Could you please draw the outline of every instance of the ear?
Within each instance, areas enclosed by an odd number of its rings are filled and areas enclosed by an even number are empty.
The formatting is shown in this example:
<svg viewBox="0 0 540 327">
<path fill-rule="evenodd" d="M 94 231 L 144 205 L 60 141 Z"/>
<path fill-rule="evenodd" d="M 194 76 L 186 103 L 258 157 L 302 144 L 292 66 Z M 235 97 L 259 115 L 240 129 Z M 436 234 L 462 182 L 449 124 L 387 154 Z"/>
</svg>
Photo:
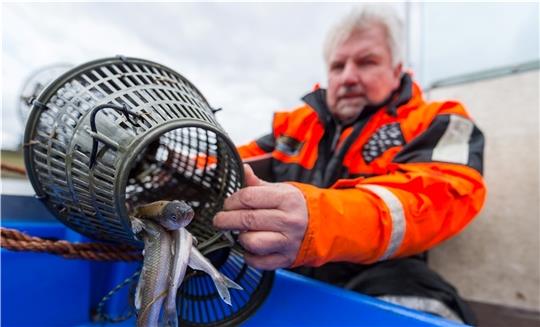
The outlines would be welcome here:
<svg viewBox="0 0 540 327">
<path fill-rule="evenodd" d="M 399 80 L 402 74 L 403 70 L 403 66 L 401 62 L 399 62 L 395 67 L 393 73 L 394 77 Z"/>
<path fill-rule="evenodd" d="M 392 72 L 392 74 L 394 78 L 394 89 L 397 89 L 400 85 L 402 73 L 402 64 L 400 61 L 394 68 Z"/>
</svg>

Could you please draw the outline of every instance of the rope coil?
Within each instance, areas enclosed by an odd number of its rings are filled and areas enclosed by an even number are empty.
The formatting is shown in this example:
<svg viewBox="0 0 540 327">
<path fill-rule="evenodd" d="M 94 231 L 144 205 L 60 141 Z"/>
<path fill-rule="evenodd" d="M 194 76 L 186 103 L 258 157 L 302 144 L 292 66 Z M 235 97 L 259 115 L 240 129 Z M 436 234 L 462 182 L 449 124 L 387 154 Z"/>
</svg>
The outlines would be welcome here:
<svg viewBox="0 0 540 327">
<path fill-rule="evenodd" d="M 25 168 L 14 165 L 4 163 L 3 161 L 1 164 L 0 162 L 0 169 L 9 172 L 21 175 L 26 175 L 26 171 Z"/>
<path fill-rule="evenodd" d="M 53 241 L 31 236 L 14 229 L 1 227 L 1 237 L 0 244 L 2 248 L 14 251 L 24 251 L 41 252 L 59 255 L 69 259 L 82 259 L 100 261 L 139 261 L 143 258 L 140 250 L 127 245 L 111 245 L 103 243 L 71 243 L 64 240 Z"/>
</svg>

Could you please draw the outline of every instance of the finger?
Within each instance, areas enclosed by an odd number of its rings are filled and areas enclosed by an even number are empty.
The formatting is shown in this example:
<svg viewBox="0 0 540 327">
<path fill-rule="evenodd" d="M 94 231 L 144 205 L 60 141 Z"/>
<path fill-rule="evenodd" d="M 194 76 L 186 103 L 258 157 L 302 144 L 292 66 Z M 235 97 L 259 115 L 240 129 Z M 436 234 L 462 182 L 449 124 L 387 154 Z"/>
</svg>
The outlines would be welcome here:
<svg viewBox="0 0 540 327">
<path fill-rule="evenodd" d="M 284 221 L 286 220 L 285 213 L 279 210 L 271 209 L 260 209 L 256 210 L 244 210 L 222 211 L 217 214 L 216 215 L 213 220 L 213 226 L 221 230 L 259 231 L 282 231 L 285 227 Z"/>
<path fill-rule="evenodd" d="M 290 259 L 283 254 L 279 253 L 275 253 L 263 256 L 259 256 L 251 254 L 246 252 L 244 255 L 244 260 L 248 265 L 258 269 L 267 270 L 274 270 L 276 269 L 290 267 L 294 261 L 294 259 Z"/>
<path fill-rule="evenodd" d="M 261 186 L 269 183 L 262 180 L 257 177 L 252 168 L 248 164 L 244 164 L 243 166 L 244 168 L 244 172 L 246 184 L 246 186 Z"/>
<path fill-rule="evenodd" d="M 284 198 L 288 193 L 289 191 L 271 184 L 267 184 L 260 186 L 249 186 L 236 192 L 226 199 L 224 203 L 223 210 L 227 210 L 250 209 L 254 208 L 259 209 L 270 209 L 277 208 L 282 203 Z"/>
<path fill-rule="evenodd" d="M 268 255 L 272 253 L 277 253 L 281 252 L 287 248 L 288 244 L 288 239 L 284 234 L 276 232 L 262 231 L 257 231 L 253 232 L 243 232 L 239 234 L 238 241 L 242 246 L 243 248 L 252 254 L 259 255 Z"/>
</svg>

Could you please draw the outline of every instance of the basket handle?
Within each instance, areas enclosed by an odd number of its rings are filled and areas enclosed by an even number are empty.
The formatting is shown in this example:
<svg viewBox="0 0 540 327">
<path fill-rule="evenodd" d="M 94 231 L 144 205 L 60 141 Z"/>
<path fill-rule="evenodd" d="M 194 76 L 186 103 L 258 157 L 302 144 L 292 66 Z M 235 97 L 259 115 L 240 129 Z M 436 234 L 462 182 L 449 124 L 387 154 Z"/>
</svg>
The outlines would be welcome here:
<svg viewBox="0 0 540 327">
<path fill-rule="evenodd" d="M 96 162 L 98 143 L 99 141 L 103 142 L 104 141 L 95 136 L 97 135 L 96 116 L 98 112 L 104 109 L 112 109 L 119 112 L 123 113 L 128 121 L 135 126 L 140 126 L 140 124 L 131 120 L 130 116 L 141 118 L 139 114 L 129 111 L 127 104 L 123 103 L 122 106 L 113 104 L 104 104 L 94 107 L 91 112 L 90 119 L 90 128 L 93 134 L 91 134 L 93 140 L 92 147 L 89 164 L 89 169 L 92 169 Z"/>
</svg>

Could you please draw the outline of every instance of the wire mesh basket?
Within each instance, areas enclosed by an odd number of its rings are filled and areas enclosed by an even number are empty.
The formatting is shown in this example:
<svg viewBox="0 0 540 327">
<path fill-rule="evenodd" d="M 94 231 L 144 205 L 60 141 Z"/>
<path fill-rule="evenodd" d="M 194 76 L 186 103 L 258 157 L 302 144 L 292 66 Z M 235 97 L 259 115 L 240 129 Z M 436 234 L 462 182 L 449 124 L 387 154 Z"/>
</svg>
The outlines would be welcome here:
<svg viewBox="0 0 540 327">
<path fill-rule="evenodd" d="M 56 63 L 42 67 L 34 72 L 26 78 L 19 93 L 17 100 L 17 106 L 19 117 L 23 125 L 26 124 L 28 116 L 29 116 L 32 102 L 47 85 L 62 74 L 73 67 L 73 65 L 66 63 Z"/>
<path fill-rule="evenodd" d="M 234 320 L 252 310 L 268 292 L 272 273 L 258 271 L 244 264 L 240 254 L 241 249 L 231 244 L 212 225 L 211 219 L 222 207 L 224 199 L 243 186 L 243 169 L 241 160 L 233 144 L 215 118 L 214 111 L 197 88 L 181 75 L 162 65 L 142 59 L 115 57 L 93 61 L 74 68 L 63 74 L 46 87 L 33 103 L 25 132 L 25 163 L 29 178 L 37 194 L 58 219 L 79 233 L 98 240 L 142 246 L 132 233 L 129 217 L 129 211 L 137 205 L 160 200 L 184 200 L 192 206 L 196 214 L 188 229 L 198 240 L 198 248 L 225 274 L 234 279 L 248 291 L 233 297 L 233 308 L 224 313 L 205 316 L 181 316 L 181 321 L 205 325 Z M 192 281 L 199 283 L 205 276 L 193 275 L 183 288 L 188 302 Z M 210 300 L 219 299 L 217 293 L 209 288 L 203 299 Z M 230 267 L 241 267 L 238 272 Z"/>
<path fill-rule="evenodd" d="M 139 59 L 111 58 L 91 62 L 71 70 L 56 80 L 41 93 L 34 105 L 25 133 L 25 161 L 30 179 L 38 195 L 45 198 L 49 207 L 62 222 L 85 235 L 95 239 L 126 243 L 138 243 L 131 231 L 128 215 L 128 207 L 141 203 L 148 203 L 156 200 L 183 199 L 193 207 L 197 215 L 193 225 L 212 226 L 209 221 L 222 205 L 224 198 L 241 187 L 243 176 L 241 161 L 234 147 L 214 117 L 212 110 L 200 92 L 182 76 L 163 66 Z M 204 241 L 207 237 L 197 234 Z"/>
</svg>

